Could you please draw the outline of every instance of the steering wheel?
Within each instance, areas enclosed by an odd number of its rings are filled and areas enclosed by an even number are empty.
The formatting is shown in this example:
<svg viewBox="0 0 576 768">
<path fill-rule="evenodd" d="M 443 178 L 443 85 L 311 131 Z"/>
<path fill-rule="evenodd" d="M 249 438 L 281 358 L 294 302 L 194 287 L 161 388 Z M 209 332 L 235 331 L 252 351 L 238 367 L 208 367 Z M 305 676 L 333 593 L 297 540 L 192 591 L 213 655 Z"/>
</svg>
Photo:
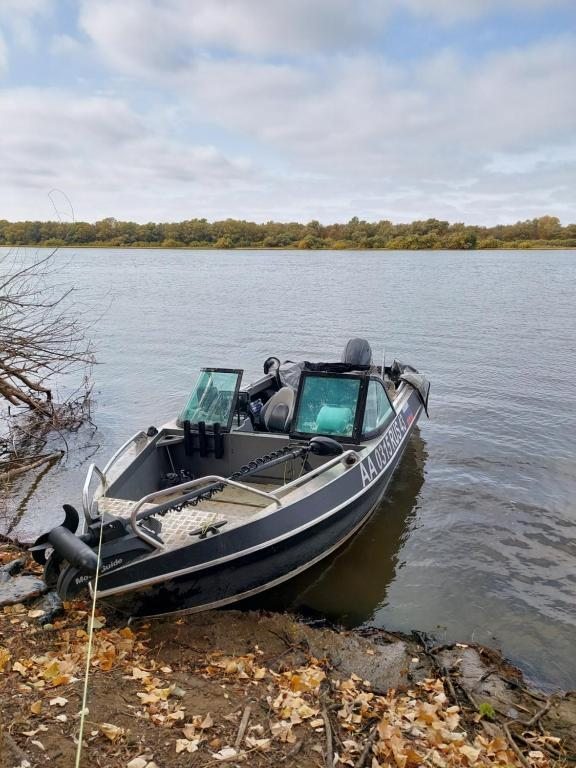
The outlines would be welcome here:
<svg viewBox="0 0 576 768">
<path fill-rule="evenodd" d="M 280 377 L 279 371 L 280 367 L 280 361 L 277 357 L 271 356 L 264 361 L 263 367 L 264 373 L 267 375 L 273 366 L 275 366 L 275 376 L 277 384 L 279 389 L 282 387 L 282 383 Z"/>
</svg>

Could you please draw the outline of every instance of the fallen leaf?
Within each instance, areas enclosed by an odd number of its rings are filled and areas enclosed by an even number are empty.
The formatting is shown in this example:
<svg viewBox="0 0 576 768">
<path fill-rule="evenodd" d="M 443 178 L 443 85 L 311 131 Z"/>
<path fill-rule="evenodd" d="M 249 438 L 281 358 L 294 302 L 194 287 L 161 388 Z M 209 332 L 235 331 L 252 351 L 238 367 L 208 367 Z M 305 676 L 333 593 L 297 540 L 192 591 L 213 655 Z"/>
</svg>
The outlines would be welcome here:
<svg viewBox="0 0 576 768">
<path fill-rule="evenodd" d="M 182 731 L 186 739 L 193 739 L 196 735 L 195 727 L 193 724 L 189 723 L 184 726 L 184 727 Z"/>
<path fill-rule="evenodd" d="M 255 668 L 254 674 L 254 678 L 255 680 L 259 680 L 264 678 L 266 674 L 266 669 L 265 667 L 261 667 L 259 668 Z"/>
<path fill-rule="evenodd" d="M 30 709 L 30 710 L 33 714 L 38 715 L 41 713 L 42 707 L 42 700 L 38 700 L 31 704 Z"/>
<path fill-rule="evenodd" d="M 201 722 L 200 727 L 203 731 L 204 730 L 208 729 L 213 726 L 214 722 L 209 712 L 207 714 L 203 721 Z"/>
<path fill-rule="evenodd" d="M 6 665 L 9 661 L 11 657 L 10 652 L 4 647 L 0 645 L 0 672 L 3 672 Z"/>
<path fill-rule="evenodd" d="M 145 670 L 141 669 L 137 667 L 133 667 L 132 670 L 132 678 L 135 679 L 145 679 L 151 676 L 151 673 Z"/>
<path fill-rule="evenodd" d="M 186 751 L 192 753 L 198 750 L 198 746 L 200 742 L 200 738 L 190 740 L 186 738 L 182 739 L 177 739 L 176 742 L 175 749 L 177 754 Z"/>
<path fill-rule="evenodd" d="M 33 744 L 43 751 L 45 751 L 45 747 L 41 741 L 37 740 L 31 740 L 31 744 Z"/>
<path fill-rule="evenodd" d="M 252 736 L 247 736 L 245 740 L 246 746 L 252 749 L 258 749 L 256 750 L 266 751 L 270 746 L 271 742 L 271 738 L 261 738 L 259 739 Z"/>
<path fill-rule="evenodd" d="M 465 756 L 471 764 L 474 764 L 477 760 L 480 754 L 480 750 L 467 745 L 463 745 L 459 747 L 459 752 Z"/>
<path fill-rule="evenodd" d="M 279 738 L 281 742 L 290 743 L 296 743 L 296 737 L 292 730 L 292 723 L 285 721 L 281 721 L 271 725 L 270 729 L 273 736 Z"/>
<path fill-rule="evenodd" d="M 62 707 L 66 705 L 68 702 L 67 698 L 61 697 L 54 697 L 56 698 L 50 699 L 49 704 L 51 706 L 58 706 Z"/>
<path fill-rule="evenodd" d="M 235 748 L 231 747 L 224 747 L 218 752 L 213 754 L 214 759 L 221 761 L 228 760 L 237 757 L 239 753 Z"/>
<path fill-rule="evenodd" d="M 120 727 L 113 724 L 107 723 L 101 723 L 99 726 L 100 732 L 108 739 L 113 742 L 125 733 L 124 729 Z"/>
</svg>

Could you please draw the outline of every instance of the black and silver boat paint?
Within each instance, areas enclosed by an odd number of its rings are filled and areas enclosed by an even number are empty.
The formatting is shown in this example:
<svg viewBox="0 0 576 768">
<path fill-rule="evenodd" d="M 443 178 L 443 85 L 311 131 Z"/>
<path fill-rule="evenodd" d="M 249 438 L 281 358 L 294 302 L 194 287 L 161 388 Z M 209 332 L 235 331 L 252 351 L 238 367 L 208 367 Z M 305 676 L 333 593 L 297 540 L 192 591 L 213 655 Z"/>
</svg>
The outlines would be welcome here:
<svg viewBox="0 0 576 768">
<path fill-rule="evenodd" d="M 164 557 L 172 557 L 170 578 L 166 578 L 165 566 L 159 557 L 157 563 L 136 563 L 100 578 L 99 597 L 134 616 L 164 614 L 171 605 L 171 612 L 189 613 L 229 605 L 273 587 L 297 575 L 337 550 L 366 523 L 381 500 L 396 467 L 400 460 L 423 407 L 416 393 L 411 392 L 402 409 L 381 438 L 376 441 L 367 455 L 326 487 L 300 501 L 273 512 L 265 521 L 249 523 L 233 538 L 234 531 L 203 541 L 204 552 L 197 548 L 192 564 L 190 554 L 185 550 Z M 129 593 L 127 601 L 120 599 L 123 593 Z M 126 577 L 130 580 L 130 588 L 126 588 Z"/>
<path fill-rule="evenodd" d="M 98 598 L 133 616 L 196 612 L 234 603 L 273 587 L 301 573 L 338 549 L 366 523 L 384 495 L 389 482 L 422 412 L 427 406 L 428 383 L 421 377 L 415 382 L 402 381 L 393 402 L 393 415 L 379 434 L 352 444 L 343 440 L 340 454 L 325 461 L 279 489 L 281 504 L 270 506 L 242 524 L 229 529 L 225 526 L 205 538 L 189 538 L 178 547 L 138 549 L 124 558 L 121 538 L 117 540 L 116 550 L 103 550 L 98 581 Z M 59 587 L 73 584 L 73 591 L 92 582 L 92 574 L 64 565 L 59 576 Z M 93 552 L 97 547 L 93 539 L 88 544 Z M 406 367 L 410 375 L 418 375 L 413 369 Z"/>
</svg>

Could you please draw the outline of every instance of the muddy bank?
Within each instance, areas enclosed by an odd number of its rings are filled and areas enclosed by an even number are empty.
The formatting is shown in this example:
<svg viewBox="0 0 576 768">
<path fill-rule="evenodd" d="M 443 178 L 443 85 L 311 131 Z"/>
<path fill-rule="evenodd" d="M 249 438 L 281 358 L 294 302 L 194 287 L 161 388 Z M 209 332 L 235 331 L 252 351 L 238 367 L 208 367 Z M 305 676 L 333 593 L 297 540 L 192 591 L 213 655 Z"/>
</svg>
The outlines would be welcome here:
<svg viewBox="0 0 576 768">
<path fill-rule="evenodd" d="M 547 696 L 525 687 L 521 674 L 491 649 L 460 644 L 434 647 L 422 636 L 407 637 L 381 631 L 353 632 L 307 626 L 289 615 L 220 611 L 180 618 L 126 625 L 98 606 L 90 668 L 89 689 L 82 766 L 153 768 L 216 765 L 354 766 L 496 766 L 540 766 L 572 764 L 576 753 L 576 695 Z M 60 607 L 48 596 L 37 596 L 23 603 L 11 601 L 0 609 L 0 768 L 35 766 L 46 762 L 58 768 L 74 765 L 87 643 L 88 604 L 78 603 Z M 0 590 L 22 576 L 37 577 L 26 558 L 13 572 L 0 571 Z M 0 562 L 13 560 L 14 552 L 0 548 Z"/>
</svg>

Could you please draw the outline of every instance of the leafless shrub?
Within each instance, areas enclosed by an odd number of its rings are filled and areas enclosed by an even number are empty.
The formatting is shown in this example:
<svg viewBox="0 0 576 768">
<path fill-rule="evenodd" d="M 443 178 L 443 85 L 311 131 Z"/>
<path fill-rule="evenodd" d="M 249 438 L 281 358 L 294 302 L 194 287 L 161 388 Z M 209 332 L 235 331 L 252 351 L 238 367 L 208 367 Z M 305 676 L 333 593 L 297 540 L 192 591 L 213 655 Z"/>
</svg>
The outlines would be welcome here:
<svg viewBox="0 0 576 768">
<path fill-rule="evenodd" d="M 51 380 L 75 367 L 84 367 L 93 363 L 92 351 L 86 339 L 82 318 L 74 315 L 67 301 L 73 289 L 59 289 L 55 280 L 54 251 L 26 262 L 14 252 L 0 260 L 0 395 L 10 406 L 22 406 L 49 420 L 55 418 L 57 409 L 52 397 Z"/>
</svg>

